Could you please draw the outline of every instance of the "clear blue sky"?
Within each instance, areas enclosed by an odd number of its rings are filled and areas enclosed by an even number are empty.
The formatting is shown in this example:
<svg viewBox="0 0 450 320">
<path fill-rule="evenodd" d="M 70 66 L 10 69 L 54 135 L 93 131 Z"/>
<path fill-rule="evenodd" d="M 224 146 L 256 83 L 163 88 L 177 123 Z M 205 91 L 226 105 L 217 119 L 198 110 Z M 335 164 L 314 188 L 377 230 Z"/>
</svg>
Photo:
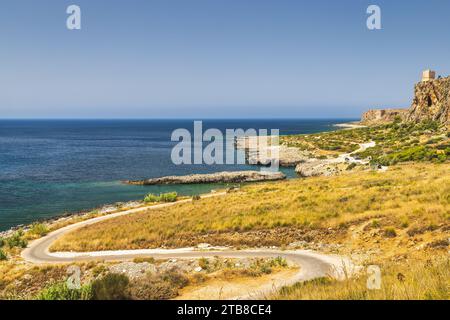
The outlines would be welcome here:
<svg viewBox="0 0 450 320">
<path fill-rule="evenodd" d="M 43 0 L 2 0 L 0 4 L 0 118 L 23 117 L 94 117 L 98 118 L 147 117 L 356 117 L 367 108 L 409 106 L 413 91 L 413 86 L 420 78 L 420 72 L 426 68 L 433 68 L 443 75 L 450 75 L 450 1 L 434 0 L 421 1 L 335 0 L 325 1 L 275 0 Z M 366 9 L 369 4 L 378 4 L 382 10 L 382 31 L 369 31 L 366 27 Z M 82 8 L 82 31 L 66 30 L 66 6 L 76 4 Z"/>
</svg>

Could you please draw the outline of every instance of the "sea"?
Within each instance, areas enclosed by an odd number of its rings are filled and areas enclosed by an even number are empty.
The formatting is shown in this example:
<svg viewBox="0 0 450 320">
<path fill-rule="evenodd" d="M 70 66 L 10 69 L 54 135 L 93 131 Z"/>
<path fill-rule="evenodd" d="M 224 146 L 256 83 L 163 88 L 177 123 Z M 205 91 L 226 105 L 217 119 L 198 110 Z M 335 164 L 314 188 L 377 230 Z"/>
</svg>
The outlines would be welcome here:
<svg viewBox="0 0 450 320">
<path fill-rule="evenodd" d="M 134 180 L 173 175 L 185 175 L 195 173 L 210 173 L 222 171 L 251 170 L 258 170 L 258 167 L 247 165 L 208 165 L 204 164 L 188 165 L 175 165 L 171 160 L 172 148 L 178 143 L 171 140 L 172 132 L 177 129 L 186 129 L 193 133 L 194 119 L 148 119 L 128 120 L 0 120 L 0 232 L 13 227 L 72 213 L 92 209 L 108 204 L 142 199 L 148 193 L 160 193 L 174 191 L 181 195 L 192 195 L 204 193 L 224 186 L 213 184 L 150 186 L 124 185 L 123 180 Z M 214 128 L 219 129 L 224 135 L 226 129 L 279 129 L 281 135 L 304 134 L 336 130 L 335 124 L 355 120 L 350 119 L 207 119 L 203 121 L 203 130 Z M 282 168 L 289 178 L 295 177 L 294 169 Z"/>
</svg>

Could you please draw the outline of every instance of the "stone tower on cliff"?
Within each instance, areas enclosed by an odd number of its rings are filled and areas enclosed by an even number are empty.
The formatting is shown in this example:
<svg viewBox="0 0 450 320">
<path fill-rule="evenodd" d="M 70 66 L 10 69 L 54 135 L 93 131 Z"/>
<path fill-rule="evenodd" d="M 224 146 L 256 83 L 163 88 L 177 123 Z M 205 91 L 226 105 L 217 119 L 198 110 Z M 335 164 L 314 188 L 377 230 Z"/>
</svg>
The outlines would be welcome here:
<svg viewBox="0 0 450 320">
<path fill-rule="evenodd" d="M 431 81 L 435 79 L 435 73 L 436 75 L 435 71 L 429 70 L 425 70 L 424 72 L 423 70 L 422 77 L 422 82 L 424 82 Z"/>
<path fill-rule="evenodd" d="M 434 120 L 446 124 L 450 124 L 450 77 L 435 79 L 435 72 L 430 70 L 423 71 L 422 81 L 415 85 L 414 99 L 406 117 L 406 121 L 421 121 L 427 119 Z"/>
<path fill-rule="evenodd" d="M 410 109 L 375 109 L 365 112 L 362 116 L 361 122 L 369 125 L 383 123 L 391 122 L 398 118 L 404 121 L 419 122 L 427 119 L 436 121 L 450 127 L 450 77 L 442 78 L 438 76 L 437 80 L 435 71 L 429 70 L 425 70 L 422 74 L 422 80 L 414 86 L 414 97 Z"/>
</svg>

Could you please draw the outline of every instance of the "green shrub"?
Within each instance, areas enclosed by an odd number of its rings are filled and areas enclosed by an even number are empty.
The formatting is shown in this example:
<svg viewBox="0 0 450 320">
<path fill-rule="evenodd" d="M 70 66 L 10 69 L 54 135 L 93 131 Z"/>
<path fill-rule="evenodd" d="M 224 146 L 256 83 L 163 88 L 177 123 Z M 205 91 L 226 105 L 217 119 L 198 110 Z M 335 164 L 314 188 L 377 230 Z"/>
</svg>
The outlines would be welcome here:
<svg viewBox="0 0 450 320">
<path fill-rule="evenodd" d="M 1 249 L 0 250 L 0 261 L 4 261 L 8 259 L 8 258 L 5 252 Z"/>
<path fill-rule="evenodd" d="M 192 195 L 192 200 L 195 201 L 197 201 L 201 199 L 201 196 L 199 195 L 194 195 L 193 197 Z"/>
<path fill-rule="evenodd" d="M 121 274 L 110 273 L 105 276 L 92 282 L 92 294 L 94 300 L 124 300 L 129 299 L 128 289 L 129 281 L 128 276 Z"/>
<path fill-rule="evenodd" d="M 52 285 L 47 288 L 43 289 L 36 297 L 37 300 L 90 300 L 92 297 L 92 289 L 90 285 L 83 286 L 79 289 L 68 289 L 66 282 L 61 282 Z"/>
<path fill-rule="evenodd" d="M 49 232 L 48 228 L 45 224 L 41 223 L 34 223 L 31 227 L 29 231 L 31 234 L 36 235 L 40 237 L 45 236 Z"/>
<path fill-rule="evenodd" d="M 157 202 L 174 202 L 177 200 L 178 196 L 176 192 L 170 192 L 172 193 L 167 193 L 161 194 L 158 196 L 154 194 L 149 194 L 144 198 L 144 202 L 152 202 L 150 203 Z"/>
<path fill-rule="evenodd" d="M 28 242 L 23 238 L 24 234 L 22 230 L 16 231 L 13 235 L 8 238 L 5 239 L 7 244 L 10 248 L 18 247 L 20 248 L 24 248 L 27 246 Z"/>
<path fill-rule="evenodd" d="M 2 248 L 5 244 L 5 239 L 4 239 L 0 237 L 0 248 Z"/>
<path fill-rule="evenodd" d="M 165 193 L 160 195 L 160 201 L 165 202 L 175 202 L 177 200 L 178 196 L 179 195 L 175 192 L 171 192 L 173 193 Z"/>
<path fill-rule="evenodd" d="M 347 171 L 351 170 L 357 166 L 357 164 L 353 162 L 354 163 L 350 163 L 347 167 L 346 170 L 349 170 Z"/>
<path fill-rule="evenodd" d="M 148 202 L 152 203 L 154 202 L 158 202 L 160 201 L 160 197 L 154 194 L 150 194 L 152 193 L 148 194 L 144 199 L 144 203 L 145 202 L 149 203 Z"/>
<path fill-rule="evenodd" d="M 278 256 L 270 261 L 270 265 L 273 267 L 277 267 L 278 266 L 283 267 L 287 267 L 288 265 L 287 260 L 282 257 Z"/>
<path fill-rule="evenodd" d="M 392 238 L 397 236 L 396 230 L 392 227 L 389 227 L 384 229 L 384 236 L 387 237 Z"/>
</svg>

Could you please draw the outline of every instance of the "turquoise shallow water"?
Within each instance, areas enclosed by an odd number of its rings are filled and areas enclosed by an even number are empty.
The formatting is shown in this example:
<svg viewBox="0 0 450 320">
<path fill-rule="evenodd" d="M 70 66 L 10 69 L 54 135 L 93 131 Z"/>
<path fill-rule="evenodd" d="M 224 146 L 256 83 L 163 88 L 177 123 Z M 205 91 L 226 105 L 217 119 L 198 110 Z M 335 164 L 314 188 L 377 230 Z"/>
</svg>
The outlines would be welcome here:
<svg viewBox="0 0 450 320">
<path fill-rule="evenodd" d="M 170 152 L 175 143 L 170 141 L 171 132 L 177 128 L 186 128 L 192 130 L 193 120 L 0 120 L 0 231 L 10 227 L 56 216 L 66 213 L 89 209 L 110 203 L 141 199 L 145 194 L 175 191 L 183 195 L 190 195 L 204 193 L 221 186 L 216 185 L 136 186 L 122 184 L 120 180 L 141 179 L 170 175 L 182 175 L 194 173 L 208 173 L 220 171 L 255 170 L 255 166 L 241 165 L 187 165 L 175 166 L 170 159 Z M 217 128 L 221 130 L 239 128 L 280 129 L 280 134 L 298 134 L 334 130 L 333 124 L 348 121 L 352 119 L 309 120 L 288 119 L 284 120 L 204 120 L 204 131 L 208 128 Z M 281 169 L 290 177 L 296 176 L 292 169 Z"/>
</svg>

